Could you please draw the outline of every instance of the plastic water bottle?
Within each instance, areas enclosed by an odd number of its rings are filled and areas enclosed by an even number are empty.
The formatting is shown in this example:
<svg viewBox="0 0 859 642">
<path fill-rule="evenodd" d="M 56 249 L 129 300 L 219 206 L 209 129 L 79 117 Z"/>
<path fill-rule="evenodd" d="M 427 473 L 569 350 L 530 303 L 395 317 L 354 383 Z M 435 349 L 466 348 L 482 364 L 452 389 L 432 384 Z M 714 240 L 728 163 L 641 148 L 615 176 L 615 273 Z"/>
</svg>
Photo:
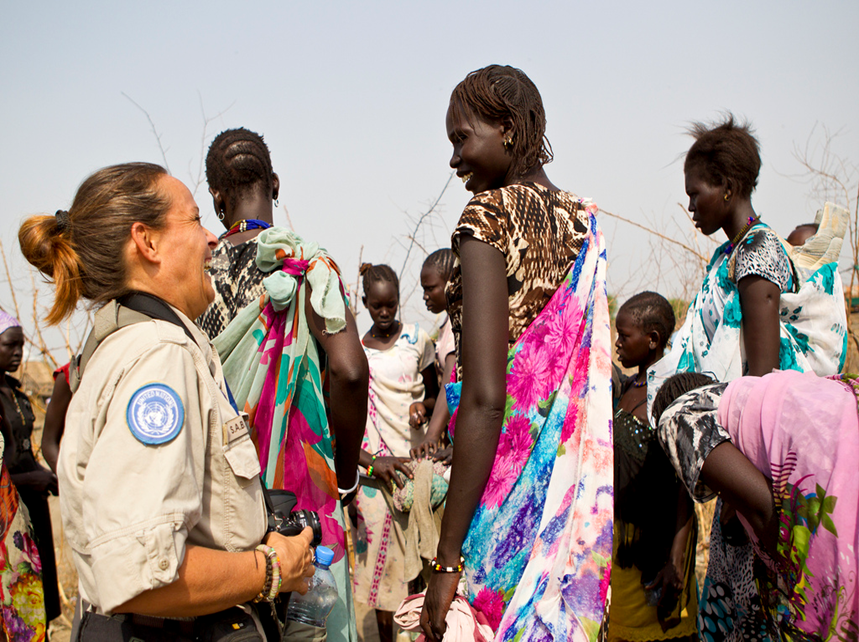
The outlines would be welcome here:
<svg viewBox="0 0 859 642">
<path fill-rule="evenodd" d="M 304 596 L 296 592 L 291 594 L 287 610 L 287 620 L 322 628 L 326 626 L 326 620 L 338 598 L 337 589 L 335 579 L 329 568 L 334 558 L 334 552 L 326 547 L 320 546 L 315 549 L 315 573 L 309 580 L 309 590 Z"/>
</svg>

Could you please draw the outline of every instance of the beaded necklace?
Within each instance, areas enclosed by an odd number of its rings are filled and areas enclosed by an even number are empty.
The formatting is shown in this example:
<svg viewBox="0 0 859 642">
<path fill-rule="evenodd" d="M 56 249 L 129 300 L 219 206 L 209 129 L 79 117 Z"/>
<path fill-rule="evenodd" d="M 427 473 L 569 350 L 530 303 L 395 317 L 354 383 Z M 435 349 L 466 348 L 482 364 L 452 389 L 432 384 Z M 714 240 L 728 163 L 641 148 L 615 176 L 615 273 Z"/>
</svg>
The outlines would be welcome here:
<svg viewBox="0 0 859 642">
<path fill-rule="evenodd" d="M 746 224 L 734 238 L 730 242 L 727 247 L 723 250 L 724 254 L 728 255 L 732 252 L 736 245 L 754 224 L 760 220 L 760 216 L 754 217 L 749 216 Z"/>
<path fill-rule="evenodd" d="M 235 234 L 255 229 L 267 229 L 273 226 L 269 223 L 258 219 L 247 219 L 238 221 L 231 226 L 228 231 L 221 236 L 221 238 L 225 238 Z"/>
<path fill-rule="evenodd" d="M 379 339 L 379 338 L 383 339 L 387 339 L 394 335 L 395 333 L 399 331 L 400 324 L 397 320 L 389 333 L 384 335 L 381 333 L 378 335 L 372 330 L 375 329 L 375 323 L 372 327 L 370 333 L 372 338 Z"/>
<path fill-rule="evenodd" d="M 634 380 L 631 385 L 636 388 L 640 388 L 646 385 L 647 382 L 646 379 L 641 381 L 638 380 L 638 373 L 637 373 L 631 378 L 634 379 Z"/>
</svg>

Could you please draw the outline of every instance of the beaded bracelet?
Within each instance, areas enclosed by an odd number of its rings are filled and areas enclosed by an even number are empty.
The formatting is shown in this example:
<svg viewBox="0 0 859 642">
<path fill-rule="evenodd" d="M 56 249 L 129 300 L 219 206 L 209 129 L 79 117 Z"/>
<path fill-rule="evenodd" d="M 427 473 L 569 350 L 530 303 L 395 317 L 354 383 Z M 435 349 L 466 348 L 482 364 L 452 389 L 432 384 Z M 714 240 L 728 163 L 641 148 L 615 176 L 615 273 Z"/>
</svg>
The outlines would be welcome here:
<svg viewBox="0 0 859 642">
<path fill-rule="evenodd" d="M 272 547 L 261 544 L 254 549 L 263 553 L 266 560 L 266 580 L 263 590 L 254 598 L 254 602 L 273 602 L 279 593 L 282 583 L 282 577 L 279 557 L 276 550 Z"/>
<path fill-rule="evenodd" d="M 371 464 L 368 468 L 367 471 L 367 476 L 372 478 L 373 474 L 374 462 L 376 461 L 376 457 L 374 454 L 372 457 Z"/>
<path fill-rule="evenodd" d="M 453 567 L 448 567 L 440 565 L 437 561 L 437 557 L 433 558 L 430 564 L 432 571 L 436 572 L 449 573 L 458 573 L 463 571 L 464 565 L 464 557 L 460 556 L 460 561 L 458 565 Z"/>
</svg>

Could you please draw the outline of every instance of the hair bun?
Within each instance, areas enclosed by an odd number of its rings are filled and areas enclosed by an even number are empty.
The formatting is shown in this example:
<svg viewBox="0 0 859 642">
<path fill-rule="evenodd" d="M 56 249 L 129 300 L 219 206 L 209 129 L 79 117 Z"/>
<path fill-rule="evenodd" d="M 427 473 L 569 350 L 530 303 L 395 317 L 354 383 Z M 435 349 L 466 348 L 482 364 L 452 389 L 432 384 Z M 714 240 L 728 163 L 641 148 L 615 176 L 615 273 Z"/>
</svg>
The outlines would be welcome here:
<svg viewBox="0 0 859 642">
<path fill-rule="evenodd" d="M 373 265 L 370 263 L 365 262 L 360 265 L 359 270 L 359 275 L 363 276 L 365 274 L 371 269 L 372 269 Z"/>
<path fill-rule="evenodd" d="M 57 210 L 55 214 L 56 224 L 57 233 L 61 234 L 68 230 L 70 226 L 70 216 L 68 211 L 62 210 Z"/>
</svg>

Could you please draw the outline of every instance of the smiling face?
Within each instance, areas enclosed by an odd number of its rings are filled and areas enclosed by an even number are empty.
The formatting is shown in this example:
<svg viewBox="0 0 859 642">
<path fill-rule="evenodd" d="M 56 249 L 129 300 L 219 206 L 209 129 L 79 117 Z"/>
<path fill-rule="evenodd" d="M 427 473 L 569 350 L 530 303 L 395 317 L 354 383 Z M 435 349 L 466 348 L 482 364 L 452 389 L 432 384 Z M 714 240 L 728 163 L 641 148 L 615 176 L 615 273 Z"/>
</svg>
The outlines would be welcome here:
<svg viewBox="0 0 859 642">
<path fill-rule="evenodd" d="M 170 197 L 171 206 L 165 217 L 165 227 L 160 231 L 161 243 L 170 250 L 164 253 L 161 266 L 169 286 L 161 296 L 193 320 L 203 313 L 213 300 L 215 295 L 208 269 L 211 259 L 211 250 L 217 243 L 217 239 L 206 229 L 202 227 L 198 208 L 190 192 L 182 182 L 170 176 L 164 176 L 159 183 L 159 188 Z"/>
<path fill-rule="evenodd" d="M 616 318 L 616 324 L 617 338 L 615 343 L 618 359 L 625 368 L 631 368 L 650 364 L 646 363 L 653 358 L 653 351 L 650 346 L 653 337 L 643 331 L 640 324 L 635 321 L 632 315 L 622 307 Z"/>
<path fill-rule="evenodd" d="M 22 359 L 24 342 L 23 329 L 19 326 L 7 328 L 0 336 L 0 371 L 7 372 L 13 372 L 19 368 Z"/>
<path fill-rule="evenodd" d="M 688 211 L 692 213 L 695 226 L 708 236 L 721 229 L 730 220 L 730 211 L 729 202 L 725 200 L 725 190 L 723 186 L 713 185 L 704 178 L 703 173 L 694 165 L 685 169 L 685 187 L 689 200 Z"/>
<path fill-rule="evenodd" d="M 380 332 L 385 332 L 391 328 L 395 322 L 398 309 L 398 292 L 393 283 L 383 280 L 372 282 L 363 299 L 376 328 Z"/>
<path fill-rule="evenodd" d="M 493 123 L 482 120 L 465 106 L 457 108 L 452 104 L 447 111 L 446 124 L 448 137 L 454 147 L 450 165 L 465 184 L 465 188 L 474 194 L 512 184 L 511 170 L 513 157 L 504 147 L 504 137 L 510 133 L 510 126 L 503 123 Z"/>
<path fill-rule="evenodd" d="M 431 313 L 438 314 L 445 311 L 447 306 L 445 291 L 446 281 L 442 278 L 434 267 L 430 266 L 424 266 L 421 271 L 420 276 L 420 280 L 423 291 L 423 299 L 427 308 Z"/>
</svg>

